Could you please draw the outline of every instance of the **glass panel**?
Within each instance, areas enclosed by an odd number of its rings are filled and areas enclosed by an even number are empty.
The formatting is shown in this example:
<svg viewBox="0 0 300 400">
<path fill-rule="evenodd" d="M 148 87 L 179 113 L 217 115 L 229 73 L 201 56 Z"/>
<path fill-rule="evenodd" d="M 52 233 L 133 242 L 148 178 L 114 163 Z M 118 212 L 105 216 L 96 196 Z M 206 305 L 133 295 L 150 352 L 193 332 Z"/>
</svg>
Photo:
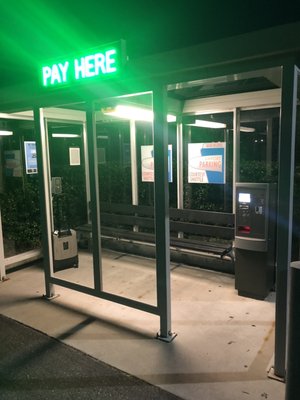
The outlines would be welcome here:
<svg viewBox="0 0 300 400">
<path fill-rule="evenodd" d="M 114 122 L 104 124 L 98 123 L 97 126 L 97 157 L 99 176 L 99 180 L 101 183 L 100 198 L 101 202 L 111 202 L 116 203 L 131 204 L 132 195 L 131 190 L 131 176 L 130 153 L 130 125 L 128 121 L 112 121 Z"/>
<path fill-rule="evenodd" d="M 300 106 L 298 102 L 297 106 L 296 121 L 296 135 L 295 158 L 295 169 L 294 182 L 293 217 L 293 230 L 292 253 L 292 261 L 296 261 L 300 260 Z M 300 93 L 300 76 L 298 75 L 297 99 L 299 99 Z"/>
<path fill-rule="evenodd" d="M 138 193 L 139 199 L 139 204 L 153 207 L 154 203 L 154 193 L 153 176 L 154 172 L 153 153 L 153 140 L 152 123 L 142 122 L 137 121 L 136 126 L 137 155 L 137 164 L 139 187 Z"/>
<path fill-rule="evenodd" d="M 46 122 L 49 152 L 52 214 L 52 236 L 54 271 L 54 276 L 61 279 L 89 287 L 94 287 L 93 260 L 91 249 L 91 224 L 89 212 L 89 192 L 86 179 L 85 139 L 84 128 L 85 112 L 79 110 L 72 110 L 71 106 L 62 110 L 56 109 L 45 109 L 45 116 L 50 115 L 52 119 Z M 59 117 L 63 114 L 63 119 L 59 121 Z"/>
<path fill-rule="evenodd" d="M 227 75 L 216 77 L 176 83 L 168 85 L 168 112 L 176 115 L 178 119 L 177 132 L 177 138 L 183 136 L 182 154 L 179 154 L 181 150 L 180 141 L 173 149 L 173 155 L 175 162 L 174 175 L 178 181 L 178 187 L 170 186 L 170 206 L 186 209 L 182 213 L 182 220 L 195 223 L 194 233 L 184 232 L 178 232 L 178 237 L 190 240 L 203 238 L 205 242 L 212 241 L 231 243 L 228 237 L 220 237 L 225 234 L 218 227 L 227 227 L 232 224 L 231 219 L 226 213 L 232 213 L 233 207 L 233 110 L 242 108 L 253 109 L 259 104 L 267 108 L 272 104 L 280 104 L 281 68 L 277 67 Z M 246 162 L 251 158 L 257 157 L 260 164 L 264 163 L 264 170 L 269 180 L 277 178 L 278 109 L 276 117 L 268 116 L 268 141 L 265 149 L 261 149 L 265 158 L 255 152 L 245 155 L 248 150 L 246 139 L 251 137 L 251 131 L 241 133 L 241 152 L 242 164 L 241 180 L 250 178 L 246 175 L 245 170 L 248 174 L 256 172 L 248 169 Z M 242 115 L 242 128 L 252 126 L 247 119 L 251 113 Z M 176 134 L 169 125 L 169 143 Z M 211 225 L 211 218 L 213 218 L 212 230 L 206 229 L 204 225 Z M 177 156 L 182 162 L 182 170 L 177 163 Z M 208 213 L 212 211 L 219 215 Z M 200 213 L 194 210 L 205 211 Z M 181 171 L 183 176 L 181 180 Z"/>
<path fill-rule="evenodd" d="M 0 119 L 0 200 L 4 245 L 4 254 L 6 258 L 12 256 L 34 249 L 40 248 L 41 242 L 39 200 L 35 142 L 34 125 L 33 121 L 26 120 Z"/>
<path fill-rule="evenodd" d="M 232 212 L 232 163 L 233 141 L 233 113 L 220 113 L 216 114 L 202 115 L 184 117 L 184 154 L 183 158 L 184 162 L 184 208 L 191 209 L 210 211 Z"/>
<path fill-rule="evenodd" d="M 240 117 L 241 118 L 240 127 L 240 182 L 277 182 L 278 172 L 278 146 L 279 122 L 280 108 L 270 108 L 268 109 L 246 111 L 242 111 Z"/>
<path fill-rule="evenodd" d="M 152 114 L 152 93 L 138 95 L 124 96 L 120 98 L 112 98 L 99 102 L 98 106 L 96 131 L 97 135 L 97 158 L 98 166 L 102 245 L 102 262 L 103 290 L 127 298 L 156 305 L 156 268 L 154 259 L 139 258 L 136 254 L 155 256 L 154 213 L 154 174 L 153 151 Z"/>
</svg>

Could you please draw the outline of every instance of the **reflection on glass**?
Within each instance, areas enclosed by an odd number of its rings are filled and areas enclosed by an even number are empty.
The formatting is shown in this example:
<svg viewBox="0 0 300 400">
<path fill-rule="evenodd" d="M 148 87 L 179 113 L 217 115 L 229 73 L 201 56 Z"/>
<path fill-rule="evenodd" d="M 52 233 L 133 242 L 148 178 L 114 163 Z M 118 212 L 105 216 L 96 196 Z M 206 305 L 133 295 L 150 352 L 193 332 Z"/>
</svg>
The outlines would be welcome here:
<svg viewBox="0 0 300 400">
<path fill-rule="evenodd" d="M 94 287 L 93 270 L 93 258 L 91 252 L 91 225 L 89 213 L 86 184 L 86 174 L 83 129 L 83 123 L 71 121 L 58 121 L 47 121 L 49 149 L 51 184 L 52 218 L 52 235 L 54 276 L 67 281 L 89 287 Z"/>
<path fill-rule="evenodd" d="M 151 255 L 155 257 L 154 208 L 154 165 L 152 119 L 152 94 L 147 94 L 109 99 L 99 104 L 97 116 L 97 156 L 101 221 L 103 290 L 124 297 L 147 303 L 156 304 L 156 268 L 155 259 L 146 259 L 134 255 L 144 247 L 150 249 Z M 145 246 L 144 241 L 150 243 Z"/>
<path fill-rule="evenodd" d="M 292 252 L 292 261 L 298 261 L 300 258 L 300 107 L 298 104 L 297 108 L 296 121 L 296 134 L 295 157 L 295 164 L 294 187 L 293 212 L 293 229 Z M 298 88 L 297 97 L 298 99 L 300 94 L 299 81 L 299 76 L 298 79 Z"/>
<path fill-rule="evenodd" d="M 130 127 L 128 121 L 116 121 L 101 123 L 97 123 L 97 157 L 99 180 L 101 185 L 100 196 L 100 201 L 109 202 L 129 204 L 131 203 L 131 174 L 130 151 Z"/>
<path fill-rule="evenodd" d="M 209 211 L 232 212 L 232 185 L 233 117 L 233 113 L 219 113 L 217 114 L 185 116 L 183 120 L 184 125 L 183 127 L 184 149 L 183 157 L 184 189 L 184 208 Z"/>
<path fill-rule="evenodd" d="M 240 182 L 277 182 L 278 141 L 279 129 L 279 108 L 266 109 L 246 111 L 242 111 L 240 117 L 241 121 L 240 132 Z"/>
<path fill-rule="evenodd" d="M 25 120 L 1 119 L 0 124 L 0 201 L 4 246 L 4 254 L 6 258 L 12 256 L 34 249 L 40 248 L 41 243 L 40 218 L 38 184 L 38 174 L 36 162 L 36 158 L 34 125 L 32 121 Z"/>
</svg>

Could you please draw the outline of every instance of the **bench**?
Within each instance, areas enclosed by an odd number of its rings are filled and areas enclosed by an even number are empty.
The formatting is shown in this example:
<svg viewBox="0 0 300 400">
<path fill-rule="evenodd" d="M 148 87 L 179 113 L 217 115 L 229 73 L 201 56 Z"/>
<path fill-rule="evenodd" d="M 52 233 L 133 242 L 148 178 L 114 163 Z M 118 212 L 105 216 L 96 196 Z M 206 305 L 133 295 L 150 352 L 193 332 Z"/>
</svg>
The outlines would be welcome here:
<svg viewBox="0 0 300 400">
<path fill-rule="evenodd" d="M 229 213 L 170 208 L 170 241 L 171 259 L 192 264 L 199 263 L 199 257 L 204 267 L 210 268 L 217 263 L 212 260 L 204 262 L 205 257 L 212 256 L 231 263 L 229 268 L 231 273 L 233 269 L 232 243 L 234 238 L 234 215 Z M 101 235 L 103 247 L 107 247 L 126 252 L 126 251 L 149 256 L 155 256 L 154 211 L 153 207 L 111 203 L 101 203 L 100 213 L 101 215 Z M 79 237 L 91 233 L 91 226 L 88 224 L 76 227 Z M 148 248 L 152 245 L 152 250 Z"/>
</svg>

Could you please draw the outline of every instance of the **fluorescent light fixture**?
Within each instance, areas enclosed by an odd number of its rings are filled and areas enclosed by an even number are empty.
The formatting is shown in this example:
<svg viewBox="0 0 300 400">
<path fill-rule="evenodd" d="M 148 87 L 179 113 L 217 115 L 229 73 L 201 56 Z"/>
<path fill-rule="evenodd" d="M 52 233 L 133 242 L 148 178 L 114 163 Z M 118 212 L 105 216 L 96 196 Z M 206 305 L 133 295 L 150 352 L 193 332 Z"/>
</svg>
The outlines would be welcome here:
<svg viewBox="0 0 300 400">
<path fill-rule="evenodd" d="M 226 128 L 226 124 L 218 122 L 213 121 L 201 120 L 197 119 L 196 118 L 195 123 L 189 124 L 186 125 L 193 126 L 209 128 L 217 129 Z"/>
<path fill-rule="evenodd" d="M 52 133 L 52 137 L 59 138 L 77 138 L 81 136 L 79 134 L 63 133 Z"/>
<path fill-rule="evenodd" d="M 146 92 L 142 92 L 129 94 L 117 96 L 117 98 L 125 98 L 136 97 L 146 95 L 150 95 L 153 93 L 150 91 L 144 91 Z"/>
<path fill-rule="evenodd" d="M 151 110 L 149 110 L 137 107 L 131 106 L 117 105 L 116 107 L 111 109 L 107 112 L 108 111 L 104 112 L 106 114 L 117 117 L 125 119 L 141 121 L 149 121 L 149 122 L 153 120 L 153 114 Z"/>
<path fill-rule="evenodd" d="M 108 138 L 108 136 L 99 135 L 98 134 L 97 139 L 103 139 L 107 140 Z"/>
<path fill-rule="evenodd" d="M 118 105 L 114 108 L 104 108 L 101 110 L 103 114 L 120 118 L 125 119 L 139 121 L 152 122 L 153 120 L 153 111 L 148 109 L 138 107 L 121 105 Z M 174 115 L 168 114 L 167 117 L 167 122 L 176 122 L 176 116 Z"/>
<path fill-rule="evenodd" d="M 0 130 L 0 136 L 9 136 L 13 135 L 13 131 L 4 130 Z"/>
<path fill-rule="evenodd" d="M 243 132 L 251 133 L 255 132 L 255 128 L 251 127 L 240 126 L 240 131 Z"/>
<path fill-rule="evenodd" d="M 171 114 L 168 114 L 167 117 L 167 122 L 176 122 L 176 116 Z"/>
</svg>

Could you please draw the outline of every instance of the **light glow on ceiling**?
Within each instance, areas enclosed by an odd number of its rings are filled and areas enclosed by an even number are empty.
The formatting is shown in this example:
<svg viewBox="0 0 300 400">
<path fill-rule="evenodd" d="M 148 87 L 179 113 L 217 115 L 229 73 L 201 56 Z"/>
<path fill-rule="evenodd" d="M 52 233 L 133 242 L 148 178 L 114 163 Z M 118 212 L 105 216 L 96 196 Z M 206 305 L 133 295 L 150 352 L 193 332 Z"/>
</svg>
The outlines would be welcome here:
<svg viewBox="0 0 300 400">
<path fill-rule="evenodd" d="M 63 133 L 52 133 L 52 137 L 57 138 L 77 138 L 81 136 L 79 134 Z"/>
<path fill-rule="evenodd" d="M 118 105 L 113 108 L 106 108 L 101 110 L 103 114 L 119 118 L 138 121 L 151 122 L 153 121 L 153 111 L 148 109 L 138 107 L 122 105 Z M 168 113 L 167 118 L 167 122 L 176 122 L 176 116 Z"/>
<path fill-rule="evenodd" d="M 192 126 L 208 128 L 217 129 L 226 128 L 226 124 L 224 123 L 217 122 L 213 121 L 201 120 L 197 119 L 196 118 L 195 123 L 188 124 L 186 125 Z"/>
<path fill-rule="evenodd" d="M 240 131 L 243 132 L 251 133 L 255 132 L 255 128 L 251 127 L 240 126 Z"/>
<path fill-rule="evenodd" d="M 13 135 L 13 131 L 4 130 L 0 130 L 0 136 L 11 136 Z"/>
</svg>

